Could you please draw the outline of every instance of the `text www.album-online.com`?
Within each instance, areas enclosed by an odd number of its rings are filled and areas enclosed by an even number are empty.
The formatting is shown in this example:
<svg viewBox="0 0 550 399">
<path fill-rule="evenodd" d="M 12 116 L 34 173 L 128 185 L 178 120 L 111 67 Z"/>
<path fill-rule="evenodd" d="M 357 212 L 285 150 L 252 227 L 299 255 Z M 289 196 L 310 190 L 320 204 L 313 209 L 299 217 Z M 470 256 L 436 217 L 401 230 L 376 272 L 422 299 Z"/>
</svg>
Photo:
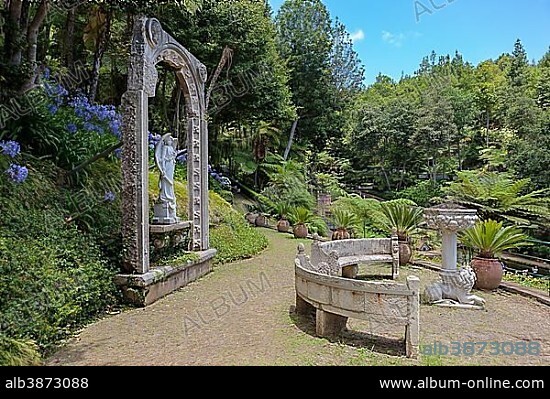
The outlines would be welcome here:
<svg viewBox="0 0 550 399">
<path fill-rule="evenodd" d="M 513 381 L 505 379 L 500 380 L 491 378 L 463 380 L 463 381 L 456 379 L 437 379 L 429 377 L 428 378 L 417 380 L 396 379 L 388 380 L 380 380 L 380 388 L 385 389 L 545 389 L 545 384 L 543 380 L 517 380 Z"/>
</svg>

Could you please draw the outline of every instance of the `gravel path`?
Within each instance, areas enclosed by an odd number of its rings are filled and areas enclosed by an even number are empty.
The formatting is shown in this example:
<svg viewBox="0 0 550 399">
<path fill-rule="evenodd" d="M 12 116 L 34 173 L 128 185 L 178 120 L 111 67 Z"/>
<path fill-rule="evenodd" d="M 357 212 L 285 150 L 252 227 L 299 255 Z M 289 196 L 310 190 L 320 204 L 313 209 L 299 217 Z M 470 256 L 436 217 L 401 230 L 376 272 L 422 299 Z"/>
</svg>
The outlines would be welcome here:
<svg viewBox="0 0 550 399">
<path fill-rule="evenodd" d="M 346 333 L 338 343 L 314 337 L 312 320 L 296 319 L 292 312 L 294 297 L 293 261 L 298 241 L 266 229 L 270 244 L 269 249 L 255 259 L 217 267 L 213 273 L 145 309 L 134 309 L 116 316 L 108 317 L 90 326 L 46 361 L 48 365 L 385 365 L 450 364 L 509 365 L 550 365 L 550 308 L 528 299 L 502 292 L 482 294 L 488 301 L 488 311 L 459 311 L 421 306 L 421 340 L 424 345 L 435 342 L 448 343 L 455 341 L 517 342 L 522 341 L 540 342 L 543 350 L 542 356 L 494 356 L 452 357 L 424 356 L 419 360 L 405 359 L 402 355 L 402 331 L 384 331 L 380 326 L 373 332 L 372 327 L 353 320 L 348 326 L 356 332 Z M 424 284 L 436 278 L 436 274 L 426 270 L 404 269 L 400 279 L 405 279 L 408 274 L 418 275 Z M 374 340 L 368 333 L 383 335 L 389 338 Z"/>
</svg>

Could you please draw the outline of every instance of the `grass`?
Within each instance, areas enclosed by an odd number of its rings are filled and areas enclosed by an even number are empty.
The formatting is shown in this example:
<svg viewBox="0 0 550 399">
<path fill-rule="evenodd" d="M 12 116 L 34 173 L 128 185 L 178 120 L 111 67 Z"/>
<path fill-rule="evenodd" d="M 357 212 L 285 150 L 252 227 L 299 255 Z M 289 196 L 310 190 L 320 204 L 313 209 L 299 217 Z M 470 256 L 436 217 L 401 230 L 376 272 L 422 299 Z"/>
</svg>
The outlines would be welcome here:
<svg viewBox="0 0 550 399">
<path fill-rule="evenodd" d="M 509 273 L 505 273 L 503 280 L 516 283 L 528 288 L 532 288 L 543 291 L 550 293 L 550 277 L 542 278 L 533 277 L 528 275 L 520 274 Z"/>
</svg>

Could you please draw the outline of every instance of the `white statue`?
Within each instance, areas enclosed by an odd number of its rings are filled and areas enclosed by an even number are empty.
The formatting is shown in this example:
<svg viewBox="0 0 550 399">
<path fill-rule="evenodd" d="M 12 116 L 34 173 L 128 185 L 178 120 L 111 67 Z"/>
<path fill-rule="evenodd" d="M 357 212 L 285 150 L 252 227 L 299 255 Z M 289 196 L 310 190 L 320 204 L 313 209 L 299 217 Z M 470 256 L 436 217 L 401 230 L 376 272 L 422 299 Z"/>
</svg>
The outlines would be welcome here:
<svg viewBox="0 0 550 399">
<path fill-rule="evenodd" d="M 485 307 L 485 300 L 471 293 L 476 281 L 476 276 L 473 270 L 469 267 L 465 267 L 455 272 L 447 272 L 443 271 L 440 275 L 441 281 L 428 286 L 425 291 L 425 297 L 428 302 L 432 304 L 445 304 L 445 303 L 477 306 L 481 307 Z"/>
<path fill-rule="evenodd" d="M 154 210 L 154 216 L 153 223 L 160 224 L 175 224 L 179 222 L 176 213 L 176 200 L 174 182 L 174 177 L 177 154 L 177 140 L 172 137 L 171 134 L 165 134 L 158 143 L 155 149 L 155 159 L 156 165 L 160 173 L 159 184 L 159 198 Z"/>
</svg>

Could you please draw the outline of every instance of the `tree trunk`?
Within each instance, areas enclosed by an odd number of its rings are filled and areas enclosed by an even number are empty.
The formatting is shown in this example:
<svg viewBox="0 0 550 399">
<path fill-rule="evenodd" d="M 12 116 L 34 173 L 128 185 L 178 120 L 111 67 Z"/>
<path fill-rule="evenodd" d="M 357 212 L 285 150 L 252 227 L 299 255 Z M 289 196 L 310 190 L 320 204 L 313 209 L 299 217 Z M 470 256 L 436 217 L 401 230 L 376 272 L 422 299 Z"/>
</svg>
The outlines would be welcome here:
<svg viewBox="0 0 550 399">
<path fill-rule="evenodd" d="M 4 45 L 6 57 L 9 61 L 10 65 L 16 66 L 20 65 L 22 57 L 21 45 L 18 43 L 22 29 L 21 24 L 21 18 L 23 6 L 23 0 L 10 0 L 9 7 L 8 25 L 5 29 L 5 45 Z"/>
<path fill-rule="evenodd" d="M 384 166 L 381 166 L 382 171 L 388 188 L 388 191 L 392 191 L 392 188 L 391 183 L 389 179 L 389 177 Z"/>
<path fill-rule="evenodd" d="M 92 72 L 92 81 L 90 89 L 89 98 L 90 102 L 93 103 L 97 95 L 98 87 L 99 86 L 100 70 L 101 65 L 104 54 L 107 48 L 110 36 L 112 15 L 113 14 L 112 9 L 107 12 L 105 26 L 101 31 L 98 40 L 95 54 L 94 58 L 94 62 Z"/>
<path fill-rule="evenodd" d="M 488 149 L 490 146 L 490 139 L 489 135 L 490 127 L 490 112 L 488 111 L 487 110 L 486 128 L 486 144 Z"/>
<path fill-rule="evenodd" d="M 292 126 L 288 144 L 284 154 L 284 161 L 287 161 L 292 147 L 295 135 L 295 132 L 299 121 L 298 117 L 294 122 Z"/>
<path fill-rule="evenodd" d="M 28 47 L 27 58 L 28 62 L 32 65 L 33 69 L 36 70 L 37 56 L 37 44 L 39 31 L 42 26 L 45 19 L 48 13 L 49 5 L 49 0 L 42 0 L 38 9 L 31 23 L 28 28 L 27 37 Z"/>
<path fill-rule="evenodd" d="M 20 93 L 24 93 L 33 88 L 35 84 L 38 75 L 37 68 L 37 54 L 38 36 L 41 28 L 47 16 L 50 4 L 49 0 L 42 0 L 38 9 L 32 21 L 29 25 L 27 31 L 27 41 L 28 45 L 27 54 L 27 60 L 31 67 L 30 76 L 20 89 Z"/>
<path fill-rule="evenodd" d="M 229 69 L 231 66 L 233 54 L 233 50 L 226 46 L 223 51 L 222 55 L 216 70 L 213 76 L 207 91 L 206 96 L 205 105 L 206 103 L 206 109 L 208 110 L 212 93 L 215 86 L 223 69 L 228 62 L 229 64 Z"/>
<path fill-rule="evenodd" d="M 65 65 L 69 68 L 73 67 L 74 61 L 74 37 L 75 33 L 76 11 L 76 6 L 68 11 L 67 16 L 64 49 L 63 59 L 65 60 Z"/>
</svg>

